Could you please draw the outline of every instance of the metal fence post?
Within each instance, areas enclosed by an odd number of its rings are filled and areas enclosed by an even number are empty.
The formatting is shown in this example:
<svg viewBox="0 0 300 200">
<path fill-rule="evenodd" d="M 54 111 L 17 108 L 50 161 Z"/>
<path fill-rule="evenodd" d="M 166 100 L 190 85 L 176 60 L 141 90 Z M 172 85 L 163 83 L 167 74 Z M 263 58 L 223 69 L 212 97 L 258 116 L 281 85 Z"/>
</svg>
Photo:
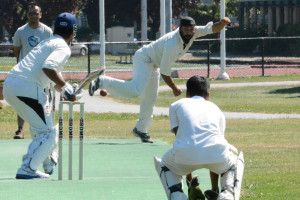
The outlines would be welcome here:
<svg viewBox="0 0 300 200">
<path fill-rule="evenodd" d="M 90 74 L 90 44 L 87 44 L 88 50 L 88 74 Z"/>
<path fill-rule="evenodd" d="M 264 49 L 265 47 L 264 44 L 265 46 L 264 42 L 264 38 L 262 38 L 262 76 L 264 76 Z"/>
<path fill-rule="evenodd" d="M 211 77 L 210 76 L 210 43 L 208 40 L 207 46 L 208 44 L 207 49 L 207 78 Z"/>
</svg>

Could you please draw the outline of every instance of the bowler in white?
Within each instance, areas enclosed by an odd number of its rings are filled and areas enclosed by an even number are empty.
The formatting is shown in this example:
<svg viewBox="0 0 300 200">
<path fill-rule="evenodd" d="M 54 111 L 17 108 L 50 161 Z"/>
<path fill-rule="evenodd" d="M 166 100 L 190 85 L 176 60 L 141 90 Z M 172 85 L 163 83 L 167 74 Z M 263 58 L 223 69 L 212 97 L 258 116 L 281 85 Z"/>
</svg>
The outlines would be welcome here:
<svg viewBox="0 0 300 200">
<path fill-rule="evenodd" d="M 221 31 L 230 21 L 227 17 L 216 23 L 209 22 L 206 26 L 196 26 L 195 20 L 189 17 L 181 18 L 180 27 L 148 45 L 143 46 L 141 49 L 137 50 L 133 58 L 133 72 L 131 81 L 127 81 L 116 79 L 106 76 L 101 76 L 90 83 L 89 93 L 92 97 L 97 88 L 105 89 L 112 95 L 132 98 L 140 96 L 140 113 L 139 118 L 132 132 L 135 136 L 140 137 L 142 142 L 152 143 L 153 142 L 148 133 L 148 129 L 150 128 L 153 118 L 153 111 L 158 95 L 158 88 L 160 79 L 160 75 L 168 86 L 172 89 L 174 96 L 180 95 L 182 91 L 173 81 L 171 77 L 171 67 L 175 61 L 186 53 L 193 43 L 196 38 Z"/>
</svg>

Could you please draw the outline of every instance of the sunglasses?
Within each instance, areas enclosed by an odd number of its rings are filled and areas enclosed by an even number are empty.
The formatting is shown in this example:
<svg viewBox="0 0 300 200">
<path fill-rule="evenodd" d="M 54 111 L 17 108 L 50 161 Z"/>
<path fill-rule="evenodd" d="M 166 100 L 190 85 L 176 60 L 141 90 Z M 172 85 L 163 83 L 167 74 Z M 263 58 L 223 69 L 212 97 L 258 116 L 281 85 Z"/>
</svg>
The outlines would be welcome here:
<svg viewBox="0 0 300 200">
<path fill-rule="evenodd" d="M 40 14 L 39 12 L 29 12 L 28 15 L 31 16 L 36 16 Z"/>
</svg>

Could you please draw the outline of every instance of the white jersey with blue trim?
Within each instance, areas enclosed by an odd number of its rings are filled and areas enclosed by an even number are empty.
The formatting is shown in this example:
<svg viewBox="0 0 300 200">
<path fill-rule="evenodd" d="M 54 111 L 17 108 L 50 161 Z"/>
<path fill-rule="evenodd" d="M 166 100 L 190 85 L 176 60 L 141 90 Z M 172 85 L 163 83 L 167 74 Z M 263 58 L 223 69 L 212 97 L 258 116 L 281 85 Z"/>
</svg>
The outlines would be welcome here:
<svg viewBox="0 0 300 200">
<path fill-rule="evenodd" d="M 29 82 L 33 82 L 38 84 L 44 88 L 45 88 L 52 82 L 46 75 L 43 71 L 43 67 L 44 68 L 55 70 L 60 73 L 62 71 L 63 67 L 71 55 L 71 51 L 68 45 L 62 37 L 57 35 L 55 35 L 41 42 L 41 43 L 28 53 L 26 57 L 22 60 L 15 66 L 12 69 L 9 73 L 8 76 L 20 78 L 25 80 Z"/>
</svg>

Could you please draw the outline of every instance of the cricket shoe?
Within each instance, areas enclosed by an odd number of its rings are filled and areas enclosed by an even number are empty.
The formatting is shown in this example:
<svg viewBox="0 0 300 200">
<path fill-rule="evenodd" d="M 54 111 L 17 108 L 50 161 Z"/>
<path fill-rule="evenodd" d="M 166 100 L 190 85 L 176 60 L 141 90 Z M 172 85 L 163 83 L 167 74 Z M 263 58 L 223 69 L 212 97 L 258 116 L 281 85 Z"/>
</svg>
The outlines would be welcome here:
<svg viewBox="0 0 300 200">
<path fill-rule="evenodd" d="M 13 139 L 24 139 L 24 132 L 21 130 L 19 130 L 15 132 L 15 135 Z"/>
<path fill-rule="evenodd" d="M 133 135 L 135 135 L 135 136 L 140 138 L 143 143 L 153 143 L 153 141 L 147 133 L 145 133 L 138 131 L 136 127 L 132 130 Z"/>
<path fill-rule="evenodd" d="M 95 91 L 99 88 L 100 84 L 100 78 L 99 77 L 97 78 L 92 81 L 91 82 L 89 85 L 89 95 L 92 96 L 93 96 Z"/>
<path fill-rule="evenodd" d="M 19 168 L 16 175 L 16 179 L 45 179 L 50 177 L 49 175 L 36 170 L 37 171 L 32 170 L 28 168 L 25 169 Z"/>
<path fill-rule="evenodd" d="M 47 159 L 47 160 L 43 162 L 43 166 L 44 170 L 45 173 L 51 175 L 54 173 L 56 167 L 56 163 L 51 160 L 53 159 Z"/>
</svg>

